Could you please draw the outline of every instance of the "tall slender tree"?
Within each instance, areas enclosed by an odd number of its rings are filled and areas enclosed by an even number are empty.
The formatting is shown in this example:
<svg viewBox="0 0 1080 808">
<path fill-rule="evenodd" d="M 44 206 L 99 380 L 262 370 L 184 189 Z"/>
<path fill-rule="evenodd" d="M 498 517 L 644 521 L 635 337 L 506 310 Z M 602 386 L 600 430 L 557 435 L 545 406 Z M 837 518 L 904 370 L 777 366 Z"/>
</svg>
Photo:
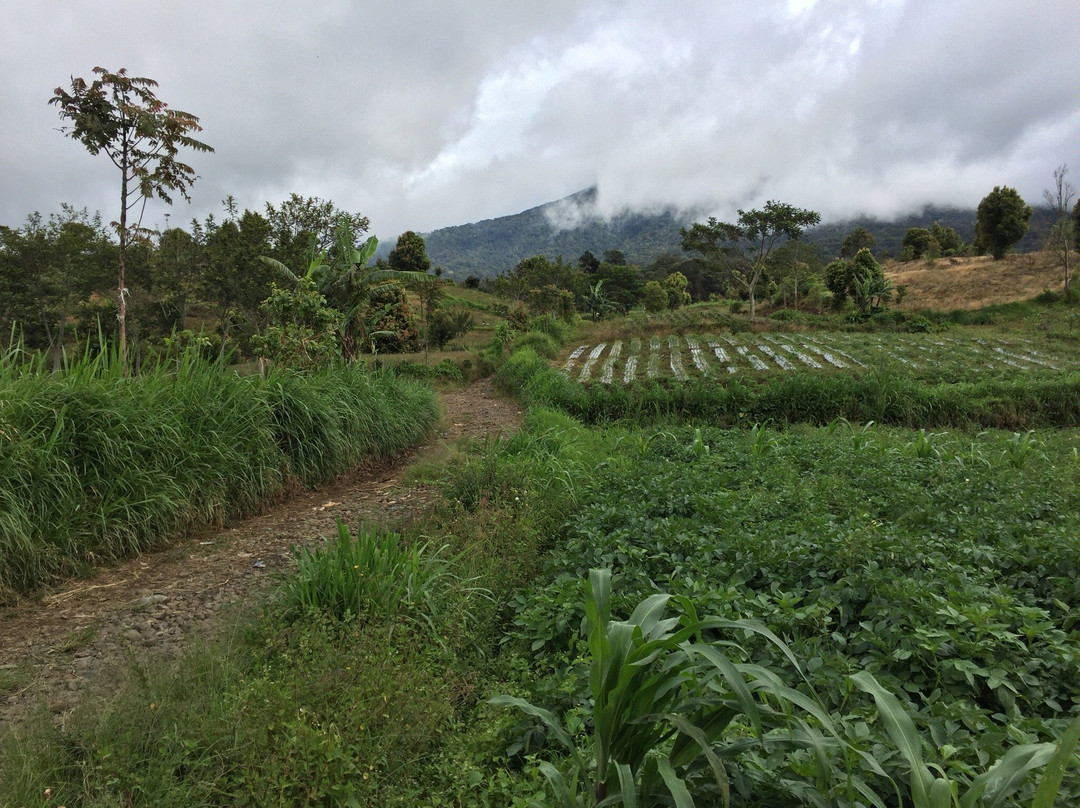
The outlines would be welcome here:
<svg viewBox="0 0 1080 808">
<path fill-rule="evenodd" d="M 115 226 L 119 237 L 118 296 L 119 337 L 122 363 L 127 366 L 126 299 L 128 293 L 125 276 L 127 249 L 131 239 L 144 234 L 141 223 L 146 202 L 154 196 L 171 205 L 174 191 L 190 202 L 188 190 L 197 178 L 194 169 L 177 158 L 180 148 L 187 148 L 199 152 L 214 152 L 210 146 L 193 136 L 202 130 L 195 115 L 170 108 L 155 95 L 156 81 L 150 78 L 129 76 L 123 67 L 115 73 L 95 66 L 96 79 L 89 83 L 85 79 L 72 77 L 70 88 L 57 87 L 48 102 L 59 107 L 61 118 L 69 123 L 61 129 L 64 134 L 79 142 L 93 155 L 104 153 L 120 171 L 120 214 Z"/>
<path fill-rule="evenodd" d="M 1070 259 L 1072 250 L 1077 238 L 1076 225 L 1071 209 L 1077 190 L 1064 179 L 1069 170 L 1067 164 L 1063 164 L 1054 171 L 1055 188 L 1044 190 L 1044 199 L 1053 217 L 1053 221 L 1048 237 L 1048 245 L 1061 259 L 1064 271 L 1064 292 L 1067 298 L 1071 295 Z"/>
</svg>

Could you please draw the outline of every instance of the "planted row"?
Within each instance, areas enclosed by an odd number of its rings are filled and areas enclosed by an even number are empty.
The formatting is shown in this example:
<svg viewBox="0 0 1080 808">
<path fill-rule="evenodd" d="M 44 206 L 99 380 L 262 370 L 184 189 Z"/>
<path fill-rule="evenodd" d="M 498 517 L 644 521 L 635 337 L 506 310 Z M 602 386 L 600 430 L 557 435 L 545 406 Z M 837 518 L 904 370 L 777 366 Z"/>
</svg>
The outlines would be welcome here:
<svg viewBox="0 0 1080 808">
<path fill-rule="evenodd" d="M 686 382 L 691 376 L 747 376 L 815 370 L 841 370 L 858 371 L 892 362 L 922 378 L 953 381 L 1007 373 L 1051 371 L 1076 368 L 1076 360 L 1020 340 L 961 339 L 950 337 L 901 335 L 831 334 L 776 334 L 741 334 L 653 337 L 646 341 L 636 338 L 576 347 L 561 366 L 562 373 L 583 384 L 596 379 L 604 384 L 668 378 Z"/>
<path fill-rule="evenodd" d="M 1080 371 L 994 375 L 980 381 L 930 383 L 911 374 L 899 373 L 888 367 L 860 369 L 858 373 L 807 371 L 767 374 L 749 378 L 734 376 L 721 381 L 712 377 L 692 376 L 683 381 L 671 377 L 632 381 L 628 384 L 580 384 L 527 349 L 514 353 L 499 372 L 498 381 L 532 405 L 558 408 L 577 418 L 590 423 L 627 419 L 650 421 L 698 421 L 723 425 L 769 420 L 826 424 L 840 417 L 860 424 L 868 421 L 913 427 L 986 427 L 1019 430 L 1057 426 L 1080 426 Z M 649 353 L 650 367 L 659 353 Z"/>
</svg>

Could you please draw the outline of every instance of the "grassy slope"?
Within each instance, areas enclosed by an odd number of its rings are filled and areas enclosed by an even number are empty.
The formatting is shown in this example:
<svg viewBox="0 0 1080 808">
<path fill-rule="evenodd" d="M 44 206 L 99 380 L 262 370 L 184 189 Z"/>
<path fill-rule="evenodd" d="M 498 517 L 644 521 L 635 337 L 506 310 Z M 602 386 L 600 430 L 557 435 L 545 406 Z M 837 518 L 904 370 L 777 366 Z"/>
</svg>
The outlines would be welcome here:
<svg viewBox="0 0 1080 808">
<path fill-rule="evenodd" d="M 997 262 L 988 256 L 939 259 L 935 261 L 887 262 L 884 267 L 886 275 L 893 283 L 908 288 L 903 308 L 947 311 L 957 309 L 972 310 L 991 305 L 1031 299 L 1045 290 L 1061 291 L 1063 284 L 1063 272 L 1058 256 L 1048 252 L 1009 255 Z"/>
</svg>

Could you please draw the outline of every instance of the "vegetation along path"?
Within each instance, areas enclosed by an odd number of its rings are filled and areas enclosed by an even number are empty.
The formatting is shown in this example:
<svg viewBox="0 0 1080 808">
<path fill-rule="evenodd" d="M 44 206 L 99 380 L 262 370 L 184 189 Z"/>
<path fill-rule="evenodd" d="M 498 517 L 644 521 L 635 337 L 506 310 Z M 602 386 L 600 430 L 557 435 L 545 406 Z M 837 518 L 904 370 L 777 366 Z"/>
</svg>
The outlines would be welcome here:
<svg viewBox="0 0 1080 808">
<path fill-rule="evenodd" d="M 523 413 L 517 404 L 498 395 L 488 378 L 442 394 L 443 418 L 436 435 L 407 455 L 370 462 L 332 484 L 298 494 L 258 516 L 220 530 L 190 537 L 99 572 L 94 578 L 69 581 L 0 611 L 0 681 L 7 684 L 0 692 L 0 731 L 25 711 L 44 702 L 57 721 L 64 721 L 85 695 L 114 689 L 140 655 L 179 655 L 185 643 L 199 636 L 219 612 L 233 604 L 252 602 L 291 564 L 291 549 L 298 544 L 315 542 L 334 531 L 337 519 L 354 526 L 361 520 L 382 523 L 407 518 L 423 509 L 435 492 L 422 486 L 403 489 L 399 475 L 410 464 L 461 440 L 517 431 Z"/>
</svg>

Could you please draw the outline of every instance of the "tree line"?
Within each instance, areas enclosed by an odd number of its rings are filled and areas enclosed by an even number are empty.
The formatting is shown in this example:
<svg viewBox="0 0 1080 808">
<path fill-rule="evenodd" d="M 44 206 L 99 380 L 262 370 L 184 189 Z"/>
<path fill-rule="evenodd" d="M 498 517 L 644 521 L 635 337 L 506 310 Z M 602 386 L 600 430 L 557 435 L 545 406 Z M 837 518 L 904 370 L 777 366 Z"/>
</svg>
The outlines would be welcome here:
<svg viewBox="0 0 1080 808">
<path fill-rule="evenodd" d="M 424 240 L 411 231 L 403 234 L 388 258 L 372 261 L 375 239 L 366 237 L 369 219 L 326 200 L 294 194 L 280 204 L 266 203 L 261 211 L 239 208 L 230 197 L 219 214 L 157 232 L 145 230 L 126 244 L 125 276 L 126 334 L 134 366 L 153 352 L 195 344 L 208 355 L 282 358 L 289 355 L 309 361 L 322 352 L 354 359 L 361 353 L 422 349 L 426 323 L 412 301 L 418 300 L 429 320 L 436 309 L 441 287 L 424 250 Z M 66 205 L 48 217 L 32 213 L 20 227 L 0 226 L 0 329 L 19 338 L 26 349 L 48 351 L 56 367 L 75 341 L 87 339 L 121 340 L 116 285 L 120 246 L 115 229 L 104 224 L 101 215 Z M 443 322 L 436 339 L 444 342 L 462 331 Z M 284 339 L 292 348 L 277 346 Z"/>
</svg>

